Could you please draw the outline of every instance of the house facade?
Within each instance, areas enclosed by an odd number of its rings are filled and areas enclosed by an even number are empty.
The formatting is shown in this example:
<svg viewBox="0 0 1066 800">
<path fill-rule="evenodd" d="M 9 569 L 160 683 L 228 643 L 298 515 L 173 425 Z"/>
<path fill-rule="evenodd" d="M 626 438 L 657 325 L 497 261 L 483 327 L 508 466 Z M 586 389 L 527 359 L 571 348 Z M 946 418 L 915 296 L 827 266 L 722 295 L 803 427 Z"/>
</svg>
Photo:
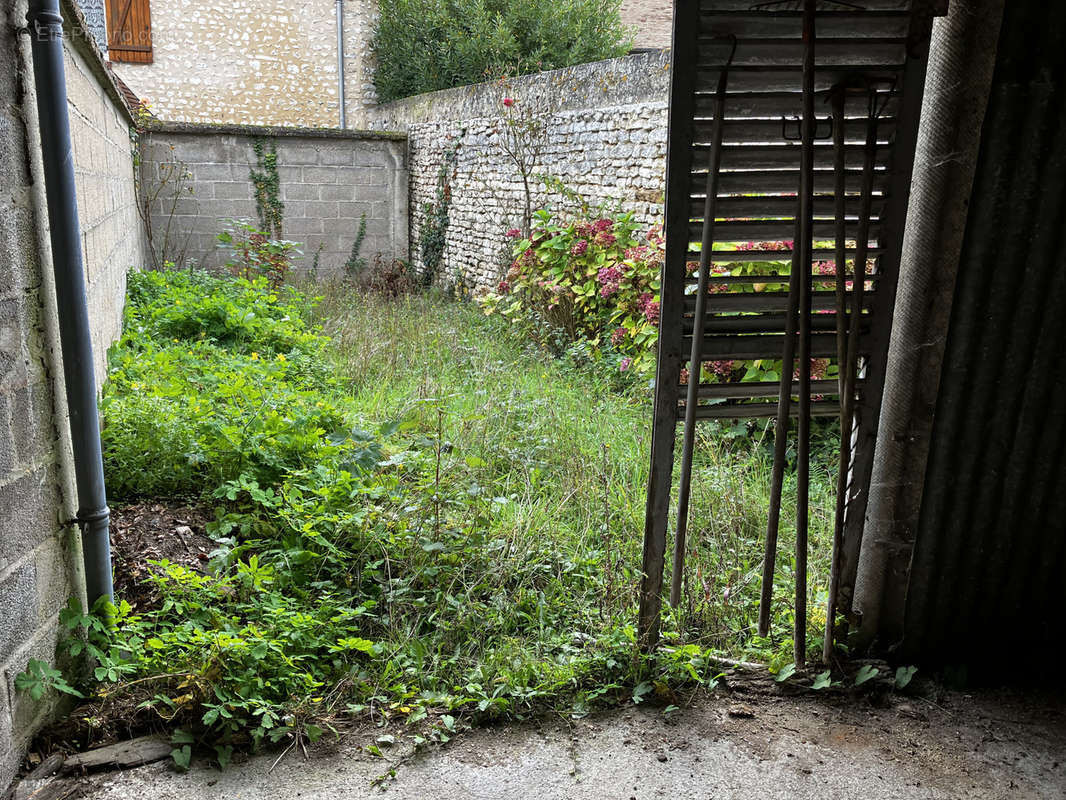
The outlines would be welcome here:
<svg viewBox="0 0 1066 800">
<path fill-rule="evenodd" d="M 78 0 L 88 19 L 106 20 L 105 45 L 114 70 L 138 98 L 146 99 L 155 115 L 167 121 L 321 127 L 366 127 L 375 102 L 371 41 L 377 13 L 377 0 L 236 0 L 228 4 L 191 0 L 179 4 L 145 0 Z M 635 29 L 635 49 L 669 47 L 672 16 L 671 0 L 625 0 L 622 9 L 623 22 Z M 342 23 L 338 34 L 338 13 Z"/>
<path fill-rule="evenodd" d="M 376 0 L 236 0 L 226 4 L 197 1 L 178 3 L 151 2 L 147 0 L 106 0 L 108 56 L 115 71 L 138 97 L 148 101 L 154 114 L 165 120 L 201 123 L 231 123 L 314 127 L 341 127 L 341 61 L 346 127 L 359 127 L 374 99 L 369 45 L 377 8 Z M 343 52 L 338 59 L 338 38 L 343 42 Z M 338 37 L 338 12 L 342 22 L 342 35 Z"/>
</svg>

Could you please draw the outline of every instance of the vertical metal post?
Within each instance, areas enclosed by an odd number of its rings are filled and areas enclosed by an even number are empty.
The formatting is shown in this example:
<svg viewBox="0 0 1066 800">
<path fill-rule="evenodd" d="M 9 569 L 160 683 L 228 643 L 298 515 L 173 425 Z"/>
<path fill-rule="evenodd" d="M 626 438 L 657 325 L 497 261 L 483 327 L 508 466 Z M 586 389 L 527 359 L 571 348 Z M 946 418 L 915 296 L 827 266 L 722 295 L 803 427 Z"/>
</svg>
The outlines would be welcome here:
<svg viewBox="0 0 1066 800">
<path fill-rule="evenodd" d="M 809 486 L 811 329 L 812 291 L 813 182 L 815 121 L 814 110 L 815 26 L 816 0 L 805 0 L 803 23 L 804 58 L 803 69 L 803 100 L 800 200 L 801 239 L 798 243 L 801 270 L 799 302 L 798 382 L 799 408 L 797 431 L 797 498 L 795 560 L 794 658 L 797 669 L 805 664 L 807 608 L 807 550 Z"/>
<path fill-rule="evenodd" d="M 344 10 L 344 0 L 336 0 L 336 24 L 337 46 L 338 82 L 339 116 L 339 128 L 346 129 L 345 68 L 345 55 L 343 22 Z"/>
<path fill-rule="evenodd" d="M 677 530 L 675 538 L 670 603 L 675 609 L 679 604 L 682 591 L 691 482 L 691 471 L 695 438 L 696 414 L 702 362 L 701 353 L 710 269 L 713 246 L 720 164 L 728 73 L 736 47 L 736 40 L 734 36 L 732 50 L 720 73 L 716 91 L 707 179 L 705 187 L 704 219 L 689 365 L 689 378 L 687 387 L 679 493 Z"/>
<path fill-rule="evenodd" d="M 826 615 L 826 625 L 823 643 L 823 663 L 829 664 L 833 654 L 834 622 L 836 611 L 836 594 L 839 582 L 839 565 L 843 536 L 843 519 L 846 506 L 847 479 L 850 462 L 851 417 L 850 396 L 852 389 L 847 376 L 852 372 L 848 356 L 848 324 L 857 325 L 858 316 L 847 318 L 846 295 L 846 216 L 845 133 L 846 85 L 837 85 L 832 95 L 834 154 L 835 244 L 835 304 L 837 343 L 838 387 L 840 407 L 840 447 L 836 491 L 836 502 L 830 576 Z"/>
</svg>

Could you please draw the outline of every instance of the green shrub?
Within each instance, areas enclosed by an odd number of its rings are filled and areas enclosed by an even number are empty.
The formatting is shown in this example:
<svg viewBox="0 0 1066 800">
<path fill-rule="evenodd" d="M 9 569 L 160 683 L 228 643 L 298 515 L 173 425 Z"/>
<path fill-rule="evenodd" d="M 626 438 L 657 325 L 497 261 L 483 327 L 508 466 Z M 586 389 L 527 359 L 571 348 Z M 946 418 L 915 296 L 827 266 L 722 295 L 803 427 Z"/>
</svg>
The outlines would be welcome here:
<svg viewBox="0 0 1066 800">
<path fill-rule="evenodd" d="M 560 353 L 576 342 L 585 347 L 593 358 L 608 352 L 621 371 L 646 372 L 653 366 L 659 307 L 658 296 L 663 252 L 661 238 L 656 228 L 641 237 L 631 214 L 558 220 L 547 210 L 535 212 L 530 240 L 521 238 L 521 232 L 515 228 L 508 235 L 515 239 L 513 263 L 495 291 L 482 294 L 477 301 L 488 314 L 497 313 L 525 330 L 534 339 Z"/>
<path fill-rule="evenodd" d="M 381 103 L 417 94 L 490 80 L 510 75 L 524 74 L 625 55 L 630 46 L 630 36 L 620 23 L 620 0 L 519 0 L 379 0 L 380 16 L 373 43 L 377 64 L 374 81 Z"/>
<path fill-rule="evenodd" d="M 209 493 L 215 487 L 242 474 L 265 483 L 275 483 L 289 470 L 304 466 L 346 447 L 346 435 L 354 423 L 351 408 L 322 360 L 326 339 L 311 329 L 305 318 L 311 304 L 292 289 L 269 290 L 264 279 L 253 280 L 218 278 L 204 274 L 169 271 L 131 274 L 125 333 L 109 354 L 110 372 L 102 402 L 105 423 L 103 438 L 109 491 L 116 497 Z"/>
</svg>

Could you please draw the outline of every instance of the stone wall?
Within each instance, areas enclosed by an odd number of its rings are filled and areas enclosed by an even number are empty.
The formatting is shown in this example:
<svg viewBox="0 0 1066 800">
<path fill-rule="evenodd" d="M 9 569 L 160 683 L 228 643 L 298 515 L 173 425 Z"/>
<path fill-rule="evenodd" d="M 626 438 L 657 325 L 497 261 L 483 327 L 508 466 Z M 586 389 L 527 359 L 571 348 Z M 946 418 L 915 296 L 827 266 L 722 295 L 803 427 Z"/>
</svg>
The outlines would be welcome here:
<svg viewBox="0 0 1066 800">
<path fill-rule="evenodd" d="M 150 101 L 154 114 L 167 121 L 322 127 L 339 126 L 336 23 L 335 0 L 234 0 L 230 2 L 152 2 L 151 9 L 153 64 L 115 63 L 113 68 L 139 97 Z M 345 87 L 348 127 L 360 126 L 364 107 L 374 102 L 370 46 L 371 34 L 377 11 L 377 0 L 344 0 Z"/>
<path fill-rule="evenodd" d="M 634 47 L 655 49 L 670 47 L 672 42 L 673 0 L 623 0 L 621 8 L 622 21 L 625 25 L 632 26 L 635 32 Z"/>
<path fill-rule="evenodd" d="M 157 255 L 166 247 L 165 257 L 217 269 L 229 256 L 215 238 L 229 219 L 257 220 L 251 171 L 257 162 L 253 144 L 257 140 L 275 148 L 284 213 L 283 236 L 302 243 L 304 256 L 295 266 L 302 272 L 310 268 L 317 252 L 320 277 L 341 274 L 365 213 L 368 225 L 359 256 L 408 259 L 408 178 L 406 164 L 406 136 L 377 132 L 162 124 L 142 137 L 142 182 L 147 193 L 155 195 L 163 177 L 174 164 L 189 172 L 191 192 L 175 197 L 176 183 L 162 190 L 152 206 L 153 238 Z M 164 243 L 163 233 L 170 229 L 170 239 Z"/>
<path fill-rule="evenodd" d="M 60 524 L 74 515 L 69 444 L 56 325 L 55 293 L 41 189 L 41 158 L 27 37 L 12 32 L 25 22 L 26 0 L 0 0 L 0 28 L 6 41 L 0 48 L 0 793 L 9 785 L 31 735 L 55 712 L 57 697 L 38 704 L 14 689 L 14 680 L 31 658 L 55 662 L 58 611 L 71 595 L 81 594 L 80 543 L 75 531 Z M 69 2 L 62 7 L 68 22 L 66 68 L 81 222 L 98 380 L 103 378 L 105 347 L 118 335 L 127 268 L 140 262 L 141 245 L 135 208 L 127 113 L 106 73 L 99 53 Z"/>
<path fill-rule="evenodd" d="M 455 171 L 447 177 L 451 190 L 450 220 L 441 274 L 446 282 L 458 276 L 477 286 L 495 286 L 508 262 L 509 245 L 503 234 L 520 225 L 525 198 L 520 175 L 500 147 L 505 96 L 516 101 L 514 109 L 531 108 L 547 123 L 537 172 L 556 176 L 595 206 L 603 202 L 633 213 L 647 227 L 662 221 L 669 80 L 669 52 L 656 51 L 499 82 L 481 84 L 417 96 L 379 107 L 376 125 L 408 131 L 410 167 L 411 249 L 415 265 L 420 269 L 419 245 L 426 204 L 434 202 L 440 169 L 448 149 L 456 149 Z M 562 205 L 562 197 L 546 194 L 541 186 L 535 196 L 535 205 Z"/>
</svg>

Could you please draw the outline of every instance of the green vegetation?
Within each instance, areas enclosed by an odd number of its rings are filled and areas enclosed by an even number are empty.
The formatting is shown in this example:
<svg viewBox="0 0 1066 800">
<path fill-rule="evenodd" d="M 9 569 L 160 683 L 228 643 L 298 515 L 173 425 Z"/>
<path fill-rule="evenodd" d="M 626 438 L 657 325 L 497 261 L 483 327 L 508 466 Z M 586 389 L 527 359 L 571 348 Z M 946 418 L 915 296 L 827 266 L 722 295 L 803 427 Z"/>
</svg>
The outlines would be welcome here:
<svg viewBox="0 0 1066 800">
<path fill-rule="evenodd" d="M 552 69 L 624 55 L 630 47 L 630 36 L 620 22 L 620 0 L 522 0 L 379 0 L 380 16 L 373 43 L 377 64 L 374 81 L 381 103 L 417 94 L 500 78 Z"/>
<path fill-rule="evenodd" d="M 181 731 L 177 753 L 185 764 L 194 739 L 226 762 L 233 748 L 294 735 L 311 739 L 355 716 L 406 723 L 423 736 L 447 737 L 460 718 L 518 717 L 545 709 L 581 714 L 597 704 L 644 699 L 682 684 L 714 686 L 717 654 L 761 658 L 780 666 L 790 660 L 790 558 L 780 558 L 774 625 L 784 642 L 764 642 L 753 635 L 770 458 L 765 432 L 746 427 L 707 429 L 698 449 L 686 604 L 665 622 L 664 647 L 651 659 L 637 656 L 634 630 L 648 447 L 647 387 L 611 388 L 603 371 L 549 356 L 473 306 L 417 294 L 390 300 L 334 286 L 320 304 L 289 288 L 271 289 L 265 279 L 222 278 L 175 271 L 131 274 L 126 333 L 110 354 L 111 376 L 104 395 L 106 467 L 115 499 L 176 497 L 214 504 L 216 549 L 204 573 L 165 561 L 151 563 L 149 580 L 160 599 L 154 608 L 136 610 L 120 598 L 113 629 L 82 613 L 75 601 L 63 616 L 73 654 L 88 653 L 96 670 L 78 680 L 40 668 L 22 681 L 27 687 L 84 693 L 99 703 L 98 716 L 124 708 L 129 725 L 148 725 L 160 718 Z M 813 489 L 812 576 L 827 574 L 831 479 L 817 469 Z M 782 522 L 782 552 L 788 552 L 791 525 Z M 820 619 L 811 619 L 811 642 L 818 642 Z"/>
</svg>

